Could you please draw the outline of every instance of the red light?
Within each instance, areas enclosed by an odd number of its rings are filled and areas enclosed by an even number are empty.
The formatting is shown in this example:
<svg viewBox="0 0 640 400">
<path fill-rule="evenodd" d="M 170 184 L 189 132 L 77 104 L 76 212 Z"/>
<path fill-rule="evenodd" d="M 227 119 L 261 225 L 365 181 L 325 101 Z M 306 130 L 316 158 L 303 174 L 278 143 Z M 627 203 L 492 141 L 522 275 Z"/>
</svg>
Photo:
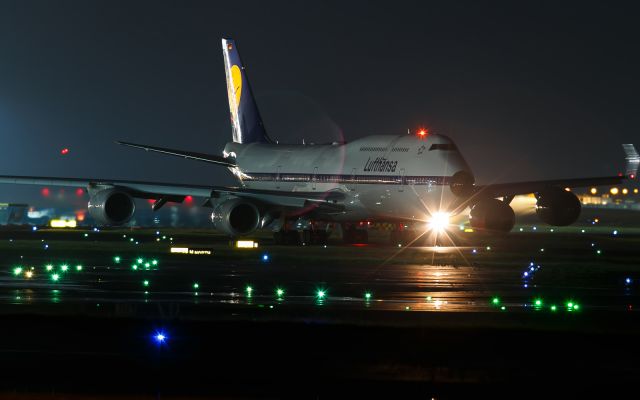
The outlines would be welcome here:
<svg viewBox="0 0 640 400">
<path fill-rule="evenodd" d="M 153 204 L 155 203 L 155 199 L 147 199 L 147 201 L 149 204 Z"/>
<path fill-rule="evenodd" d="M 193 197 L 191 195 L 187 195 L 184 200 L 187 204 L 191 204 L 193 201 Z"/>
<path fill-rule="evenodd" d="M 77 196 L 80 197 L 84 195 L 84 190 L 81 188 L 77 188 L 75 193 L 76 193 Z"/>
<path fill-rule="evenodd" d="M 635 179 L 636 175 L 635 177 L 635 174 L 630 174 L 630 179 Z"/>
<path fill-rule="evenodd" d="M 61 150 L 61 154 L 64 155 L 68 154 L 69 153 L 69 149 L 67 148 L 65 148 Z"/>
<path fill-rule="evenodd" d="M 42 196 L 47 197 L 50 195 L 50 191 L 49 188 L 45 188 L 47 187 L 43 188 L 42 187 L 41 192 Z"/>
<path fill-rule="evenodd" d="M 428 129 L 424 128 L 420 128 L 416 134 L 422 138 L 423 138 L 428 135 Z"/>
<path fill-rule="evenodd" d="M 623 173 L 619 172 L 621 173 L 618 173 L 618 177 L 623 177 Z"/>
</svg>

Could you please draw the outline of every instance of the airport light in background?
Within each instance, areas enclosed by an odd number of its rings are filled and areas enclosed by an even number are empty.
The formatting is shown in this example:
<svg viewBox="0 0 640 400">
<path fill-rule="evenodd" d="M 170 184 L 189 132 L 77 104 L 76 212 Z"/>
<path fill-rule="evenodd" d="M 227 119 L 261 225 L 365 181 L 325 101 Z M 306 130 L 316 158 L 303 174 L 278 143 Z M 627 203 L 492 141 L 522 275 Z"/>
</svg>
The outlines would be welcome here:
<svg viewBox="0 0 640 400">
<path fill-rule="evenodd" d="M 612 187 L 610 190 L 610 194 L 613 195 L 618 195 L 619 193 L 619 189 L 616 187 Z"/>
<path fill-rule="evenodd" d="M 592 195 L 596 195 L 598 192 L 597 188 L 596 187 L 592 187 L 590 190 L 590 192 Z"/>
<path fill-rule="evenodd" d="M 247 297 L 251 297 L 252 295 L 253 290 L 252 286 L 248 285 L 247 285 L 245 289 L 245 290 Z"/>
</svg>

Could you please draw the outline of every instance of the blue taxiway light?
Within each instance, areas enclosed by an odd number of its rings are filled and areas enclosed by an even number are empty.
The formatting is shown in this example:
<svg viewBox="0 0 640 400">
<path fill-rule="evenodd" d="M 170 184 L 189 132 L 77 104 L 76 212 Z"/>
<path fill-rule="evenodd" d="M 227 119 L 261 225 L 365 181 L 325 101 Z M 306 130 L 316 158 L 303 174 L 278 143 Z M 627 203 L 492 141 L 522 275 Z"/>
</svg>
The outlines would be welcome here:
<svg viewBox="0 0 640 400">
<path fill-rule="evenodd" d="M 265 262 L 269 260 L 269 255 L 267 254 L 263 254 L 262 257 L 262 261 L 266 261 Z"/>
<path fill-rule="evenodd" d="M 161 345 L 165 343 L 168 339 L 168 337 L 165 332 L 161 331 L 157 332 L 153 335 L 153 338 L 156 343 L 156 344 Z"/>
</svg>

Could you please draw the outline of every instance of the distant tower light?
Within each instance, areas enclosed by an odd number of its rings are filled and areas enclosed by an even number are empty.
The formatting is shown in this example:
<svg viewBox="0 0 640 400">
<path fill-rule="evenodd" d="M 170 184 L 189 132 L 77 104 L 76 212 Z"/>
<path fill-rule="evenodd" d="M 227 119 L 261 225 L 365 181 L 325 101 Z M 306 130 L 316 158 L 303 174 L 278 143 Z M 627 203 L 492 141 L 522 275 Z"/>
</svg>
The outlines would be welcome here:
<svg viewBox="0 0 640 400">
<path fill-rule="evenodd" d="M 60 155 L 67 155 L 69 153 L 69 149 L 67 148 L 63 148 L 60 153 L 62 154 Z"/>
</svg>

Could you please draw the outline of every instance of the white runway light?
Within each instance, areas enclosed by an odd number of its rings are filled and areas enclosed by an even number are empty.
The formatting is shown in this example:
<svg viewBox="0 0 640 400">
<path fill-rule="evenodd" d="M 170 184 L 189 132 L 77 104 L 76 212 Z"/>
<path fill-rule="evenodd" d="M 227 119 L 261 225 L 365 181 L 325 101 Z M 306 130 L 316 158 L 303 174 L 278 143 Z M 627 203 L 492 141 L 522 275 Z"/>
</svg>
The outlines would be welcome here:
<svg viewBox="0 0 640 400">
<path fill-rule="evenodd" d="M 427 224 L 428 229 L 438 232 L 442 232 L 446 230 L 450 223 L 450 214 L 445 212 L 437 212 L 432 214 L 430 219 Z"/>
</svg>

